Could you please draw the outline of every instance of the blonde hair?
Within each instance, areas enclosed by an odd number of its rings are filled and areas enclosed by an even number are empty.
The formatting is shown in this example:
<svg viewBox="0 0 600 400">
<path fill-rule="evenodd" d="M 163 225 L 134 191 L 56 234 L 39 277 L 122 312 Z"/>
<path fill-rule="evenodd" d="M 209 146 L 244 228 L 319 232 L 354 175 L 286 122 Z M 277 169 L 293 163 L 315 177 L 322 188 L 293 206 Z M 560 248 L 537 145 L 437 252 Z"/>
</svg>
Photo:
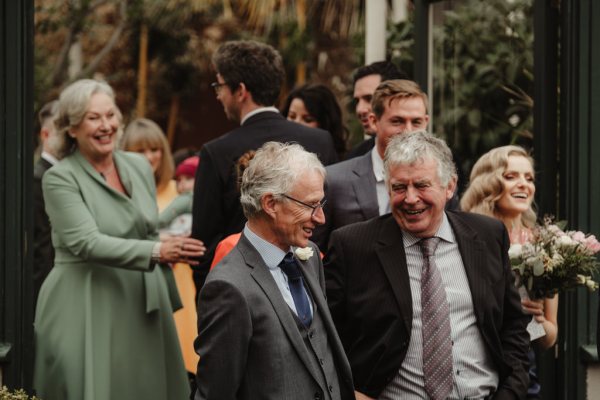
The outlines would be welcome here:
<svg viewBox="0 0 600 400">
<path fill-rule="evenodd" d="M 160 148 L 162 155 L 160 164 L 154 173 L 157 190 L 159 191 L 168 185 L 173 178 L 175 169 L 170 147 L 162 130 L 154 121 L 144 118 L 139 118 L 132 121 L 126 128 L 121 143 L 121 148 L 126 151 L 140 152 L 142 150 L 153 148 Z"/>
<path fill-rule="evenodd" d="M 468 212 L 472 212 L 489 216 L 502 220 L 502 216 L 497 208 L 497 203 L 500 199 L 504 190 L 503 176 L 508 164 L 508 158 L 511 156 L 522 156 L 529 160 L 533 168 L 535 160 L 528 154 L 526 150 L 519 146 L 510 145 L 500 147 L 493 149 L 481 156 L 474 166 L 471 172 L 469 185 L 460 202 L 461 209 Z M 530 228 L 534 228 L 537 217 L 532 205 L 528 210 L 522 214 L 522 222 L 525 227 Z"/>
<path fill-rule="evenodd" d="M 57 152 L 56 156 L 60 159 L 70 154 L 77 148 L 77 141 L 69 135 L 69 129 L 78 126 L 82 121 L 88 108 L 91 97 L 99 92 L 105 94 L 115 103 L 115 98 L 113 90 L 106 82 L 90 79 L 81 79 L 71 84 L 64 89 L 59 96 L 57 113 L 54 122 L 57 137 L 56 142 Z M 121 112 L 115 104 L 115 108 L 119 121 L 119 127 L 117 133 L 117 141 L 122 134 L 121 121 Z"/>
</svg>

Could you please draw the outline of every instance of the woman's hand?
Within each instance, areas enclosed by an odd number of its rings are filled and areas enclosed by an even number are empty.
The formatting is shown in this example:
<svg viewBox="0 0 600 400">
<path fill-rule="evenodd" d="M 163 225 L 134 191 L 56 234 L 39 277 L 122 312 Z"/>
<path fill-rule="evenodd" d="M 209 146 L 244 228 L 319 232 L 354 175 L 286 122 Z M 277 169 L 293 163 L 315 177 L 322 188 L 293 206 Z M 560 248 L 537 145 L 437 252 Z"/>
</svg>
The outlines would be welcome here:
<svg viewBox="0 0 600 400">
<path fill-rule="evenodd" d="M 532 315 L 537 322 L 542 323 L 546 321 L 544 314 L 544 299 L 523 299 L 521 302 L 524 312 Z"/>
<path fill-rule="evenodd" d="M 160 262 L 173 263 L 177 263 L 181 262 L 196 266 L 199 262 L 195 259 L 205 254 L 206 249 L 202 241 L 195 239 L 184 237 L 166 237 L 165 239 L 161 238 L 160 257 Z"/>
</svg>

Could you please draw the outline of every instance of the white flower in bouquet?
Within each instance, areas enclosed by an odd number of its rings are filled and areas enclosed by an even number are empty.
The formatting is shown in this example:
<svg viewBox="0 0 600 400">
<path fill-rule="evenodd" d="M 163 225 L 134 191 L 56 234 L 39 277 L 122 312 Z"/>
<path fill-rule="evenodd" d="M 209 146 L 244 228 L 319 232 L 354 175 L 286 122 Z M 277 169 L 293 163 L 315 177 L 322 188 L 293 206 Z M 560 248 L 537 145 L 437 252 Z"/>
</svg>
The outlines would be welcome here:
<svg viewBox="0 0 600 400">
<path fill-rule="evenodd" d="M 314 253 L 312 248 L 310 247 L 306 247 L 302 248 L 298 248 L 294 251 L 298 259 L 304 261 L 308 260 L 309 258 L 313 256 Z"/>
<path fill-rule="evenodd" d="M 572 247 L 578 244 L 570 237 L 566 235 L 564 235 L 559 237 L 558 236 L 557 242 L 556 240 L 558 246 L 564 247 L 569 248 L 567 247 Z"/>
<path fill-rule="evenodd" d="M 520 244 L 511 244 L 510 249 L 509 247 L 508 254 L 510 259 L 520 258 L 523 252 L 523 246 Z"/>
</svg>

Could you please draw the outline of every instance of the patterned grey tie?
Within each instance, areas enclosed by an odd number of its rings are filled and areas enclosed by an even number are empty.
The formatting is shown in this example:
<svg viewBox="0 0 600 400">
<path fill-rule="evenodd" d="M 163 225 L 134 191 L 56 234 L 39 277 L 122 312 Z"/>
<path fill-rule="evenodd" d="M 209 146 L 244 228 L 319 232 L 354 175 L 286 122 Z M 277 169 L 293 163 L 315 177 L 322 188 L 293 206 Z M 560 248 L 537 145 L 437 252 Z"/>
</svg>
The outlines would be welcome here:
<svg viewBox="0 0 600 400">
<path fill-rule="evenodd" d="M 423 345 L 423 368 L 425 391 L 432 400 L 444 400 L 451 393 L 453 381 L 453 375 L 451 331 L 449 315 L 449 307 L 446 297 L 445 288 L 439 271 L 435 264 L 434 253 L 440 239 L 435 237 L 422 239 L 420 243 L 424 258 L 421 280 L 422 333 Z"/>
</svg>

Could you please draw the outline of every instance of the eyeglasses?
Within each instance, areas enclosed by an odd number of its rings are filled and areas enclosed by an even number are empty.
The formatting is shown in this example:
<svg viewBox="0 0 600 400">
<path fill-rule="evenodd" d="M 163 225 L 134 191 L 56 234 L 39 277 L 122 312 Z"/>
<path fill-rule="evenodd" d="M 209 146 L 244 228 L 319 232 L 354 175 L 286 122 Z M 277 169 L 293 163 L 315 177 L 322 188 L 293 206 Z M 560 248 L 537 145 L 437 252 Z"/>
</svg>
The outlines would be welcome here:
<svg viewBox="0 0 600 400">
<path fill-rule="evenodd" d="M 311 217 L 313 217 L 316 213 L 318 209 L 323 209 L 323 208 L 327 202 L 326 198 L 322 200 L 316 205 L 311 205 L 299 200 L 285 194 L 282 194 L 282 196 L 299 204 L 309 208 L 312 209 Z"/>
<path fill-rule="evenodd" d="M 215 82 L 211 83 L 211 86 L 214 90 L 216 94 L 219 94 L 220 88 L 227 85 L 227 83 L 224 83 Z"/>
</svg>

